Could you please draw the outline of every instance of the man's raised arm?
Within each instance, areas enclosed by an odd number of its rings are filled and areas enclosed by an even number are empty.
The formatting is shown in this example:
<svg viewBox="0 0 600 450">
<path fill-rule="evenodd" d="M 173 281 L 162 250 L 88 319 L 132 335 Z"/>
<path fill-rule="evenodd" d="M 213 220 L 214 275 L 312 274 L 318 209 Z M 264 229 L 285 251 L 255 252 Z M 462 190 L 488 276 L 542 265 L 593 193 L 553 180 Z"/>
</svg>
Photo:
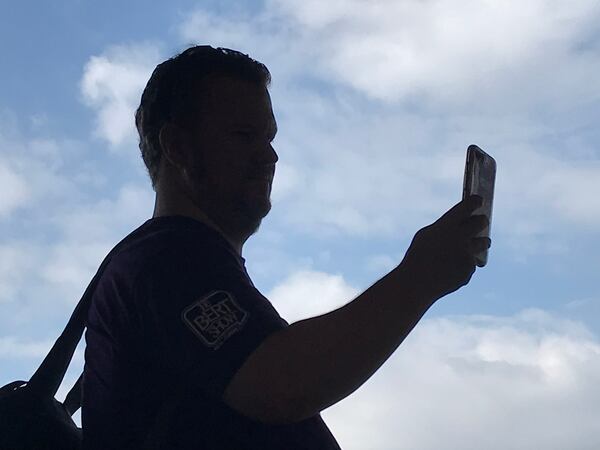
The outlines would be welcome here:
<svg viewBox="0 0 600 450">
<path fill-rule="evenodd" d="M 272 334 L 252 353 L 232 379 L 222 398 L 229 406 L 245 415 L 265 423 L 280 424 L 297 422 L 313 416 L 351 394 L 375 373 L 392 354 L 435 301 L 467 284 L 475 271 L 475 255 L 491 245 L 489 238 L 474 238 L 488 223 L 486 217 L 470 215 L 479 205 L 473 197 L 457 204 L 439 219 L 416 234 L 401 264 L 352 301 L 329 313 L 295 322 L 285 329 Z"/>
</svg>

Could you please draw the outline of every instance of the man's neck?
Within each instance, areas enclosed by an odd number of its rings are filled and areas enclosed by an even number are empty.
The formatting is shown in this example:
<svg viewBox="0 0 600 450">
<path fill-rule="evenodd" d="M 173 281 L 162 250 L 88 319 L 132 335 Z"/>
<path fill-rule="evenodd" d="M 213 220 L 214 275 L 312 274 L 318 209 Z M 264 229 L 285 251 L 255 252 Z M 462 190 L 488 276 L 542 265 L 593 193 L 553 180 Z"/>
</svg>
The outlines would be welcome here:
<svg viewBox="0 0 600 450">
<path fill-rule="evenodd" d="M 197 208 L 166 208 L 161 206 L 157 198 L 152 218 L 157 217 L 175 215 L 180 215 L 190 217 L 205 224 L 221 234 L 230 244 L 241 257 L 243 244 L 239 239 L 232 238 L 233 233 L 225 227 L 219 226 L 216 222 L 212 220 L 202 211 Z"/>
</svg>

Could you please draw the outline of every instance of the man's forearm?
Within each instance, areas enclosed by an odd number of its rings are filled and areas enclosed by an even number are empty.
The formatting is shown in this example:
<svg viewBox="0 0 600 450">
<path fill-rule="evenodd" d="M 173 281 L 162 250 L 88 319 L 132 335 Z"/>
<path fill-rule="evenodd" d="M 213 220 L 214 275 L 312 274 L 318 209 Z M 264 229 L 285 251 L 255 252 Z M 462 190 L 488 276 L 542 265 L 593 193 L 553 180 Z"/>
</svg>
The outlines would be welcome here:
<svg viewBox="0 0 600 450">
<path fill-rule="evenodd" d="M 387 274 L 354 300 L 335 310 L 323 315 L 299 321 L 290 325 L 281 336 L 281 347 L 286 349 L 286 372 L 289 376 L 291 395 L 290 403 L 297 420 L 301 420 L 316 414 L 351 394 L 375 373 L 397 348 L 435 300 L 422 297 L 414 285 L 418 282 L 399 268 Z"/>
</svg>

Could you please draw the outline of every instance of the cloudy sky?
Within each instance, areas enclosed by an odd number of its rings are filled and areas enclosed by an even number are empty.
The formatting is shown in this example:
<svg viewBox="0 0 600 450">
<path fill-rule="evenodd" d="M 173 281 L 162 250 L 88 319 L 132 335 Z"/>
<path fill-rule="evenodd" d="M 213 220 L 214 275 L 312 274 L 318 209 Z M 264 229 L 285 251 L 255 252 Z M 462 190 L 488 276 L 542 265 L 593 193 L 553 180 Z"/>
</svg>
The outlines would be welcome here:
<svg viewBox="0 0 600 450">
<path fill-rule="evenodd" d="M 125 2 L 39 2 L 2 0 L 0 120 L 0 383 L 29 378 L 62 329 L 105 255 L 117 242 L 153 215 L 154 195 L 137 147 L 133 115 L 146 81 L 156 64 L 195 43 L 238 49 L 267 65 L 274 79 L 270 90 L 279 130 L 274 146 L 280 156 L 272 192 L 273 209 L 257 233 L 245 245 L 243 255 L 254 283 L 289 323 L 332 310 L 352 300 L 400 262 L 415 233 L 460 201 L 466 147 L 474 142 L 493 156 L 498 164 L 489 263 L 474 275 L 469 285 L 438 301 L 389 360 L 355 393 L 321 413 L 344 450 L 447 449 L 595 449 L 600 447 L 600 291 L 597 285 L 600 252 L 600 4 L 595 0 L 466 1 L 432 0 L 312 0 Z M 83 368 L 83 341 L 56 398 L 62 399 Z"/>
</svg>

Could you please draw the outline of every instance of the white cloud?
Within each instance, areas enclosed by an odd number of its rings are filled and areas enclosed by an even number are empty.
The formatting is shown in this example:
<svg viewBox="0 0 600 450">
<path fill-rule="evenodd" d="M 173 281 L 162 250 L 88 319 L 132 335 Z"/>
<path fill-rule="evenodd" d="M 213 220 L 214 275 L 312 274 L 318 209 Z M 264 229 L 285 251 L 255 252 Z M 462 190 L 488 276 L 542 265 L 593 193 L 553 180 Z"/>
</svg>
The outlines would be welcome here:
<svg viewBox="0 0 600 450">
<path fill-rule="evenodd" d="M 60 240 L 48 250 L 50 255 L 43 263 L 39 271 L 44 284 L 53 286 L 55 292 L 71 304 L 79 300 L 91 278 L 108 252 L 124 237 L 152 216 L 154 199 L 152 190 L 131 184 L 124 184 L 118 191 L 115 199 L 102 199 L 90 205 L 58 210 L 47 218 L 48 223 L 55 225 L 62 235 Z"/>
<path fill-rule="evenodd" d="M 99 198 L 90 203 L 83 203 L 76 207 L 62 208 L 58 209 L 47 217 L 48 222 L 59 229 L 63 237 L 77 244 L 114 237 L 133 223 L 140 220 L 145 220 L 151 217 L 154 203 L 154 193 L 151 188 L 134 183 L 124 183 L 114 192 L 113 197 Z"/>
<path fill-rule="evenodd" d="M 595 28 L 600 12 L 594 0 L 582 0 L 561 4 L 548 0 L 535 0 L 524 5 L 507 2 L 453 2 L 449 0 L 436 0 L 427 2 L 383 0 L 365 2 L 356 0 L 324 2 L 316 0 L 270 0 L 263 10 L 251 17 L 240 12 L 224 17 L 198 10 L 188 16 L 179 29 L 186 42 L 192 40 L 245 49 L 275 69 L 277 78 L 313 74 L 332 84 L 349 86 L 375 99 L 387 102 L 418 99 L 434 104 L 460 104 L 496 112 L 500 106 L 511 111 L 543 105 L 560 107 L 598 99 L 600 83 L 595 75 L 600 67 L 599 54 L 586 46 L 596 38 Z"/>
<path fill-rule="evenodd" d="M 246 259 L 246 267 L 252 278 L 254 284 L 261 289 L 264 285 L 267 290 L 272 284 L 272 280 L 280 280 L 286 277 L 291 273 L 304 270 L 313 270 L 315 264 L 315 260 L 313 256 L 301 256 L 290 250 L 286 250 L 283 240 L 290 240 L 281 233 L 277 231 L 273 231 L 276 227 L 262 228 L 251 240 L 247 241 L 244 247 L 243 254 Z"/>
<path fill-rule="evenodd" d="M 597 194 L 600 190 L 600 161 L 591 159 L 561 158 L 551 154 L 544 154 L 539 150 L 523 146 L 519 147 L 515 146 L 498 158 L 502 165 L 502 172 L 498 174 L 497 188 L 499 229 L 506 238 L 506 242 L 515 250 L 523 254 L 538 253 L 553 255 L 568 253 L 568 244 L 573 234 L 586 232 L 594 235 L 600 224 L 600 200 Z"/>
<path fill-rule="evenodd" d="M 341 275 L 333 275 L 313 270 L 301 270 L 291 274 L 268 293 L 267 297 L 273 304 L 282 317 L 290 323 L 309 317 L 316 316 L 328 312 L 349 302 L 359 293 L 358 289 L 348 285 Z"/>
<path fill-rule="evenodd" d="M 303 175 L 297 168 L 285 161 L 279 160 L 276 166 L 276 177 L 274 178 L 271 195 L 273 205 L 274 204 L 278 203 L 282 200 L 289 194 L 302 188 Z"/>
<path fill-rule="evenodd" d="M 112 46 L 99 56 L 92 56 L 86 64 L 80 86 L 82 96 L 85 103 L 98 113 L 95 134 L 109 142 L 114 148 L 122 144 L 134 142 L 137 135 L 134 118 L 134 113 L 139 104 L 142 92 L 151 74 L 159 60 L 159 48 L 157 44 L 144 43 L 138 44 Z"/>
<path fill-rule="evenodd" d="M 267 65 L 274 76 L 274 83 L 279 84 L 281 79 L 297 76 L 308 70 L 306 61 L 313 61 L 317 54 L 317 49 L 307 44 L 305 38 L 298 35 L 303 32 L 296 27 L 287 17 L 282 17 L 277 8 L 272 9 L 268 7 L 256 14 L 249 15 L 241 11 L 230 11 L 227 17 L 218 15 L 199 9 L 187 15 L 179 27 L 179 33 L 182 40 L 188 45 L 196 44 L 230 48 L 243 52 Z"/>
<path fill-rule="evenodd" d="M 43 213 L 43 219 L 26 221 L 40 226 L 39 230 L 28 226 L 27 236 L 11 239 L 10 243 L 0 246 L 0 302 L 5 304 L 5 313 L 0 321 L 0 326 L 6 333 L 33 332 L 39 327 L 39 321 L 49 319 L 66 322 L 74 304 L 78 301 L 108 252 L 124 237 L 152 216 L 153 191 L 131 184 L 125 184 L 118 190 L 114 199 L 103 199 L 82 204 L 67 198 L 64 203 L 57 203 L 51 211 Z M 55 238 L 47 243 L 44 237 L 50 232 Z"/>
<path fill-rule="evenodd" d="M 524 5 L 508 2 L 454 2 L 447 0 L 436 0 L 427 2 L 382 0 L 370 2 L 353 1 L 347 2 L 290 1 L 272 0 L 269 6 L 280 11 L 283 16 L 308 30 L 312 44 L 319 48 L 319 57 L 311 66 L 319 69 L 324 77 L 331 76 L 379 100 L 394 101 L 422 96 L 433 102 L 481 102 L 490 97 L 499 100 L 504 95 L 513 94 L 506 103 L 512 108 L 542 97 L 551 102 L 577 99 L 581 101 L 590 94 L 590 85 L 581 85 L 583 81 L 598 86 L 596 74 L 600 59 L 594 52 L 585 52 L 577 48 L 592 36 L 600 13 L 594 0 L 583 0 L 562 4 L 547 0 L 535 0 Z M 569 89 L 569 96 L 557 95 Z"/>
<path fill-rule="evenodd" d="M 418 229 L 432 222 L 460 200 L 465 150 L 469 143 L 478 143 L 499 161 L 493 225 L 493 235 L 519 253 L 514 257 L 525 262 L 530 255 L 567 253 L 572 234 L 596 230 L 600 221 L 598 150 L 583 138 L 600 99 L 600 56 L 591 49 L 599 10 L 592 0 L 580 0 L 567 6 L 546 0 L 537 0 L 524 6 L 509 3 L 432 1 L 428 2 L 327 2 L 273 1 L 252 17 L 239 13 L 224 17 L 200 10 L 190 14 L 180 28 L 182 38 L 240 49 L 267 64 L 274 76 L 271 93 L 280 131 L 275 146 L 281 157 L 273 188 L 273 215 L 281 226 L 326 239 L 343 235 L 410 239 Z"/>
<path fill-rule="evenodd" d="M 372 115 L 346 107 L 335 99 L 320 98 L 314 103 L 315 93 L 299 92 L 293 95 L 288 93 L 284 100 L 278 103 L 288 119 L 280 120 L 280 134 L 276 147 L 280 155 L 280 163 L 288 164 L 283 172 L 276 171 L 274 186 L 275 192 L 273 212 L 277 214 L 280 205 L 287 207 L 281 220 L 299 232 L 334 237 L 341 232 L 356 236 L 400 236 L 415 232 L 426 214 L 441 213 L 452 205 L 452 194 L 448 187 L 448 176 L 440 172 L 449 157 L 432 145 L 428 152 L 412 151 L 412 145 L 427 148 L 437 124 L 422 124 L 423 134 L 431 131 L 424 142 L 419 142 L 422 133 L 417 130 L 417 118 L 409 114 L 399 114 L 383 117 L 379 114 Z M 454 178 L 456 202 L 460 198 L 461 154 L 451 158 L 458 168 Z M 287 189 L 276 190 L 280 181 Z M 439 191 L 445 193 L 446 199 L 440 197 Z M 291 181 L 286 177 L 291 173 Z"/>
<path fill-rule="evenodd" d="M 8 308 L 1 323 L 7 333 L 44 315 L 51 308 L 53 314 L 62 309 L 59 305 L 71 305 L 79 299 L 102 259 L 112 246 L 152 214 L 153 194 L 152 190 L 132 183 L 122 185 L 114 192 L 115 200 L 110 200 L 111 192 L 103 189 L 104 199 L 94 200 L 88 188 L 102 186 L 107 179 L 94 161 L 85 160 L 82 143 L 68 139 L 30 138 L 21 134 L 16 116 L 7 111 L 0 119 L 0 176 L 5 167 L 9 171 L 1 178 L 3 196 L 0 202 L 0 216 L 8 226 L 0 244 L 0 302 Z M 48 236 L 53 236 L 52 242 L 47 241 Z"/>
<path fill-rule="evenodd" d="M 8 219 L 16 212 L 23 209 L 30 209 L 57 201 L 76 190 L 72 181 L 61 172 L 66 161 L 72 160 L 81 156 L 81 143 L 68 139 L 40 138 L 28 138 L 19 134 L 16 124 L 0 124 L 0 143 L 0 184 L 2 191 L 0 198 L 0 219 Z"/>
<path fill-rule="evenodd" d="M 343 448 L 348 450 L 437 449 L 534 449 L 593 449 L 600 445 L 597 424 L 600 413 L 600 391 L 597 387 L 597 380 L 600 375 L 600 342 L 580 324 L 568 321 L 538 310 L 527 310 L 513 317 L 470 316 L 424 319 L 377 373 L 352 395 L 324 411 L 322 415 Z"/>
<path fill-rule="evenodd" d="M 402 259 L 402 256 L 398 257 L 393 257 L 389 255 L 385 254 L 381 254 L 377 255 L 373 255 L 367 258 L 365 266 L 368 271 L 375 272 L 381 272 L 386 273 L 390 271 L 399 264 Z"/>
<path fill-rule="evenodd" d="M 377 372 L 354 393 L 321 413 L 342 448 L 352 450 L 439 449 L 511 449 L 520 450 L 536 448 L 590 450 L 600 445 L 597 424 L 600 413 L 600 390 L 596 387 L 600 373 L 600 341 L 580 322 L 569 320 L 539 309 L 526 309 L 512 316 L 467 315 L 463 316 L 425 317 Z M 360 293 L 340 276 L 309 270 L 303 270 L 291 275 L 266 295 L 289 323 L 329 312 L 353 300 Z"/>
<path fill-rule="evenodd" d="M 530 136 L 516 117 L 508 123 L 491 119 L 483 120 L 469 116 L 452 119 L 433 119 L 402 112 L 378 113 L 344 110 L 335 99 L 321 101 L 316 107 L 288 94 L 288 102 L 281 105 L 289 118 L 293 112 L 296 118 L 282 120 L 277 148 L 285 169 L 275 174 L 274 188 L 281 181 L 284 187 L 274 199 L 273 214 L 280 214 L 279 208 L 284 208 L 281 220 L 299 232 L 335 237 L 340 231 L 353 236 L 378 236 L 411 238 L 418 229 L 432 222 L 461 199 L 466 146 L 475 141 L 496 158 L 498 165 L 492 231 L 526 253 L 551 252 L 567 248 L 569 233 L 594 231 L 600 224 L 600 204 L 596 192 L 600 192 L 600 166 L 593 156 L 579 155 L 576 148 L 549 148 L 543 144 L 552 131 L 540 131 L 532 124 Z"/>
<path fill-rule="evenodd" d="M 16 359 L 21 358 L 43 358 L 51 348 L 55 340 L 33 341 L 25 341 L 18 337 L 12 336 L 6 336 L 4 337 L 0 337 L 0 358 Z"/>
<path fill-rule="evenodd" d="M 12 164 L 13 162 L 5 160 L 0 162 L 0 178 L 2 181 L 2 187 L 5 194 L 0 197 L 0 216 L 6 217 L 15 210 L 29 201 L 31 195 L 26 180 L 25 174 L 20 175 Z"/>
<path fill-rule="evenodd" d="M 25 285 L 31 282 L 31 274 L 36 269 L 37 261 L 41 259 L 41 254 L 39 246 L 25 240 L 20 241 L 13 238 L 9 244 L 0 244 L 0 304 L 17 301 L 21 286 Z"/>
</svg>

